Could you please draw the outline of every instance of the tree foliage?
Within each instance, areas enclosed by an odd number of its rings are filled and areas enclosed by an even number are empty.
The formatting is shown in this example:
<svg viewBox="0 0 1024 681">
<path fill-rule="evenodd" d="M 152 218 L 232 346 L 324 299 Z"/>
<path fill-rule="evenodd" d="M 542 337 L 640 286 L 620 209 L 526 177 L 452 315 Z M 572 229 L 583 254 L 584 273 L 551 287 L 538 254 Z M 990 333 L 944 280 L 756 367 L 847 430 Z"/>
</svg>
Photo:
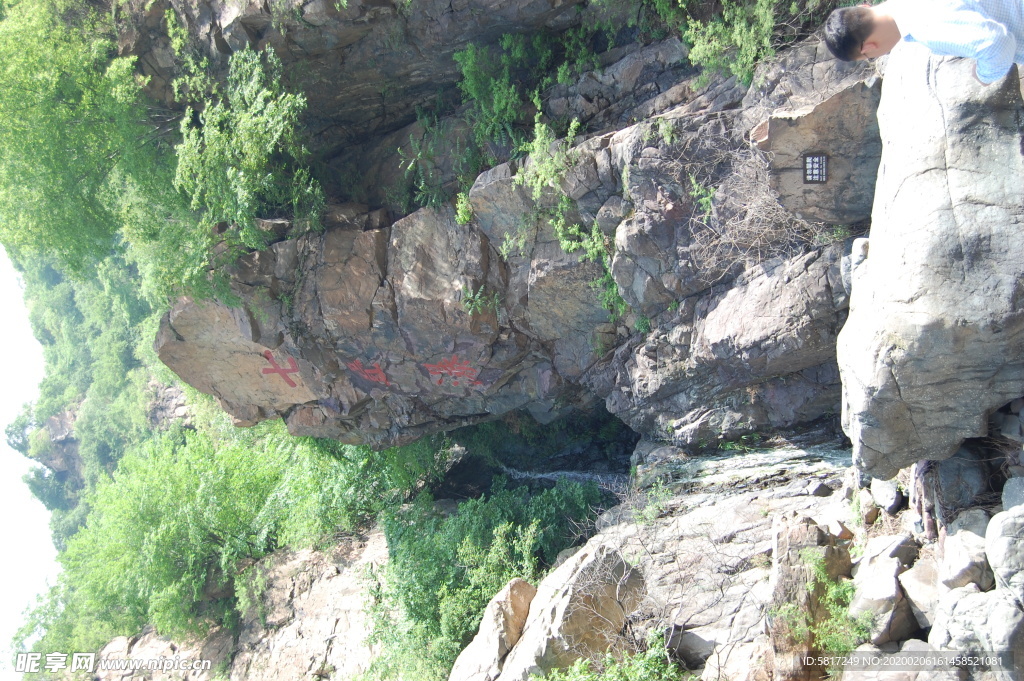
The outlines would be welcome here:
<svg viewBox="0 0 1024 681">
<path fill-rule="evenodd" d="M 135 73 L 134 59 L 117 57 L 114 29 L 109 17 L 71 0 L 20 0 L 7 6 L 0 20 L 0 239 L 12 256 L 23 261 L 42 253 L 56 260 L 58 269 L 79 279 L 92 274 L 92 268 L 111 252 L 124 252 L 143 278 L 142 290 L 153 303 L 183 293 L 206 297 L 227 291 L 214 270 L 238 254 L 238 248 L 216 249 L 219 240 L 260 248 L 266 243 L 254 225 L 257 217 L 298 217 L 302 226 L 315 226 L 324 195 L 301 161 L 306 154 L 299 141 L 299 117 L 306 103 L 302 95 L 286 93 L 280 85 L 281 65 L 272 52 L 241 51 L 231 57 L 226 85 L 218 84 L 207 65 L 189 55 L 182 58 L 181 109 L 173 112 L 144 101 L 144 80 Z M 225 236 L 216 234 L 212 225 L 226 221 L 238 227 Z M 180 119 L 179 129 L 167 123 Z M 214 252 L 225 255 L 214 263 Z"/>
<path fill-rule="evenodd" d="M 180 637 L 203 632 L 210 624 L 237 621 L 236 597 L 219 595 L 229 585 L 243 559 L 257 559 L 277 548 L 317 545 L 337 532 L 355 530 L 387 505 L 401 502 L 424 477 L 434 474 L 440 457 L 437 442 L 378 453 L 365 448 L 290 436 L 280 421 L 238 432 L 211 404 L 199 410 L 196 431 L 172 427 L 128 449 L 110 480 L 101 480 L 85 499 L 90 509 L 86 526 L 73 536 L 59 558 L 63 568 L 58 586 L 36 610 L 20 634 L 22 640 L 41 634 L 36 650 L 93 650 L 113 636 L 133 634 L 150 622 L 163 634 Z"/>
<path fill-rule="evenodd" d="M 110 30 L 69 0 L 23 0 L 7 5 L 0 26 L 0 240 L 14 252 L 45 252 L 55 255 L 65 268 L 78 273 L 108 252 L 119 224 L 103 196 L 112 172 L 120 166 L 135 164 L 146 129 L 139 123 L 144 117 L 138 103 L 142 84 L 133 75 L 134 61 L 129 58 L 117 58 Z"/>
<path fill-rule="evenodd" d="M 299 116 L 305 108 L 305 97 L 285 92 L 280 84 L 282 64 L 270 48 L 261 54 L 246 48 L 230 56 L 228 83 L 223 93 L 212 81 L 207 86 L 214 91 L 214 96 L 197 115 L 190 107 L 181 121 L 182 142 L 176 148 L 178 162 L 174 185 L 191 197 L 191 209 L 201 212 L 209 224 L 223 221 L 238 225 L 241 243 L 253 248 L 266 247 L 265 236 L 256 228 L 256 218 L 284 210 L 316 226 L 324 198 L 319 186 L 304 168 L 288 166 L 307 154 L 297 137 Z M 199 125 L 191 124 L 196 117 Z"/>
<path fill-rule="evenodd" d="M 531 495 L 525 487 L 507 489 L 499 478 L 488 497 L 463 501 L 453 516 L 436 511 L 430 495 L 421 495 L 411 506 L 384 514 L 384 525 L 391 559 L 374 591 L 374 640 L 382 643 L 383 653 L 374 662 L 367 676 L 373 679 L 416 678 L 426 680 L 447 678 L 454 660 L 478 628 L 486 603 L 514 576 L 536 582 L 544 565 L 551 565 L 558 553 L 576 540 L 578 523 L 584 524 L 590 519 L 601 499 L 596 487 L 561 481 L 553 488 Z"/>
</svg>

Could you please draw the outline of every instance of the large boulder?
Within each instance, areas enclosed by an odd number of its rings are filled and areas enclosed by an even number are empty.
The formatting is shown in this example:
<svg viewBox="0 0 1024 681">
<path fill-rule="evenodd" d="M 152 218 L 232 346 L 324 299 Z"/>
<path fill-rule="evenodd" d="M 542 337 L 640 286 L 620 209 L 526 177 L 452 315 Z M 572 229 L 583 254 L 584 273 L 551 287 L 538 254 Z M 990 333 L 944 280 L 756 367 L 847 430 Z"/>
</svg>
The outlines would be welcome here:
<svg viewBox="0 0 1024 681">
<path fill-rule="evenodd" d="M 849 608 L 850 615 L 856 618 L 868 613 L 872 619 L 870 642 L 875 645 L 904 640 L 916 631 L 919 626 L 910 604 L 904 595 L 898 577 L 908 570 L 917 557 L 919 548 L 909 535 L 876 536 L 869 540 L 854 575 L 855 592 Z"/>
<path fill-rule="evenodd" d="M 919 558 L 910 569 L 898 575 L 899 583 L 915 617 L 921 629 L 931 628 L 934 618 L 934 613 L 940 596 L 946 589 L 941 586 L 938 579 L 938 566 L 934 555 L 927 555 Z"/>
<path fill-rule="evenodd" d="M 939 565 L 939 580 L 950 589 L 960 588 L 974 582 L 983 592 L 991 589 L 994 584 L 993 574 L 986 557 L 985 541 L 987 528 L 989 524 L 989 516 L 984 510 L 975 508 L 961 513 L 948 528 Z"/>
<path fill-rule="evenodd" d="M 607 373 L 614 372 L 615 382 L 605 398 L 607 409 L 639 432 L 667 434 L 675 441 L 688 444 L 723 436 L 732 437 L 763 428 L 784 427 L 812 420 L 834 410 L 839 394 L 838 373 L 833 360 L 836 338 L 845 318 L 846 298 L 839 271 L 843 252 L 841 244 L 779 262 L 767 263 L 739 278 L 725 290 L 716 289 L 689 297 L 666 322 L 665 326 L 620 348 L 607 363 L 598 364 L 583 379 L 602 393 Z"/>
<path fill-rule="evenodd" d="M 521 638 L 506 658 L 499 677 L 500 681 L 525 681 L 533 674 L 543 674 L 550 670 L 567 667 L 580 658 L 601 658 L 608 649 L 621 648 L 619 636 L 627 616 L 639 605 L 645 591 L 643 574 L 628 565 L 618 551 L 605 545 L 588 545 L 543 579 L 538 586 Z"/>
<path fill-rule="evenodd" d="M 762 429 L 807 424 L 837 411 L 841 386 L 833 351 L 849 300 L 841 272 L 847 245 L 798 245 L 810 235 L 784 231 L 797 221 L 753 171 L 766 172 L 766 159 L 749 149 L 750 130 L 778 108 L 813 108 L 841 92 L 864 101 L 850 113 L 870 111 L 873 94 L 866 65 L 842 67 L 810 42 L 763 71 L 763 85 L 752 94 L 731 80 L 717 82 L 654 123 L 646 121 L 592 137 L 576 146 L 559 189 L 573 202 L 565 218 L 585 227 L 596 224 L 611 252 L 610 267 L 563 250 L 548 214 L 557 196 L 549 190 L 535 200 L 517 180 L 538 158 L 498 165 L 480 176 L 468 194 L 474 220 L 458 225 L 451 208 L 421 209 L 392 224 L 382 211 L 349 205 L 332 207 L 326 218 L 327 232 L 285 239 L 281 228 L 268 250 L 247 255 L 228 273 L 241 307 L 182 300 L 163 319 L 156 352 L 183 380 L 218 398 L 240 426 L 280 416 L 292 433 L 387 447 L 523 409 L 544 422 L 597 398 L 635 431 L 687 445 Z M 756 235 L 764 222 L 763 207 L 771 207 L 771 229 L 783 229 L 787 248 L 770 248 L 759 262 L 738 254 L 736 243 L 708 243 L 713 216 Z M 620 293 L 634 309 L 624 317 L 611 321 L 603 302 Z M 617 81 L 634 82 L 636 59 L 616 67 Z M 705 196 L 718 186 L 710 213 L 695 195 L 697 176 Z M 650 53 L 663 61 L 683 48 L 674 42 Z M 840 201 L 844 188 L 835 182 L 818 189 Z"/>
<path fill-rule="evenodd" d="M 233 308 L 214 302 L 179 301 L 162 320 L 156 348 L 161 360 L 187 382 L 218 399 L 241 426 L 279 415 L 285 418 L 291 433 L 385 446 L 407 442 L 431 432 L 473 423 L 522 407 L 534 407 L 538 415 L 548 411 L 562 384 L 546 352 L 534 338 L 510 326 L 497 304 L 471 310 L 462 301 L 467 289 L 491 295 L 505 290 L 506 270 L 493 256 L 486 236 L 471 226 L 457 226 L 450 211 L 421 210 L 389 228 L 365 229 L 368 219 L 364 213 L 323 233 L 275 243 L 268 250 L 243 257 L 233 269 L 233 287 L 245 305 Z"/>
<path fill-rule="evenodd" d="M 984 539 L 984 546 L 988 561 L 994 574 L 996 585 L 1001 588 L 1008 589 L 1017 599 L 1024 606 L 1024 506 L 1019 505 L 997 514 L 990 519 Z"/>
<path fill-rule="evenodd" d="M 877 478 L 892 478 L 898 470 L 922 459 L 943 460 L 954 454 L 963 438 L 986 435 L 987 413 L 1018 396 L 1024 376 L 1024 356 L 1018 351 L 1024 341 L 1024 298 L 1021 294 L 1024 205 L 1024 163 L 1020 122 L 1024 113 L 1016 71 L 989 88 L 974 81 L 971 61 L 937 57 L 917 45 L 901 43 L 889 57 L 878 115 L 883 143 L 881 168 L 876 189 L 868 257 L 855 269 L 849 319 L 839 337 L 838 354 L 843 381 L 843 423 L 854 445 L 854 462 Z"/>
<path fill-rule="evenodd" d="M 1024 659 L 1020 656 L 1024 648 L 1024 612 L 1018 599 L 1008 589 L 997 589 L 987 592 L 979 592 L 975 584 L 950 591 L 940 599 L 934 623 L 927 641 L 937 648 L 969 655 L 990 655 L 997 654 L 1004 656 L 1004 669 L 1010 674 L 998 678 L 1019 681 L 1024 670 Z"/>
<path fill-rule="evenodd" d="M 524 580 L 517 578 L 512 580 L 492 598 L 485 609 L 477 635 L 457 658 L 449 676 L 449 681 L 494 681 L 500 673 L 505 658 L 521 637 L 529 612 L 531 602 L 536 595 L 537 589 Z"/>
</svg>

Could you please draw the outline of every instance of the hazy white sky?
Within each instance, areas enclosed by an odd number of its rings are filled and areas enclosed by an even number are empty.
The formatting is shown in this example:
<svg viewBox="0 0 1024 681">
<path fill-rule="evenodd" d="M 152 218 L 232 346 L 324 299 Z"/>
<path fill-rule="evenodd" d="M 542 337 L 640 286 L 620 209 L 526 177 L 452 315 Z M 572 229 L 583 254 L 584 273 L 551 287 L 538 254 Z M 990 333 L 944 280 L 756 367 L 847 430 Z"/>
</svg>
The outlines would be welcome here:
<svg viewBox="0 0 1024 681">
<path fill-rule="evenodd" d="M 3 548 L 4 559 L 0 563 L 0 681 L 10 681 L 20 678 L 10 663 L 10 640 L 22 621 L 22 612 L 49 583 L 54 582 L 58 569 L 49 530 L 49 513 L 31 494 L 21 478 L 32 466 L 31 462 L 7 446 L 1 431 L 17 416 L 23 403 L 36 400 L 38 393 L 38 386 L 43 376 L 42 348 L 31 334 L 20 281 L 5 252 L 0 247 L 0 327 L 3 331 L 0 347 L 0 451 L 0 544 Z"/>
</svg>

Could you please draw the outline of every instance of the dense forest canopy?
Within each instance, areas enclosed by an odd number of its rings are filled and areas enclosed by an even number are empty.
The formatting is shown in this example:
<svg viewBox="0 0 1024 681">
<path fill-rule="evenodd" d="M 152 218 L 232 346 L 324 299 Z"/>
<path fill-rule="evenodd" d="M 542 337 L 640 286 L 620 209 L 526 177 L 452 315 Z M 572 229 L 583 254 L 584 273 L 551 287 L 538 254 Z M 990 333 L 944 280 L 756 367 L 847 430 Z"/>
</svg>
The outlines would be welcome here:
<svg viewBox="0 0 1024 681">
<path fill-rule="evenodd" d="M 177 382 L 151 350 L 156 325 L 171 300 L 182 294 L 233 300 L 220 269 L 245 250 L 266 246 L 259 218 L 288 217 L 297 232 L 317 228 L 325 203 L 345 196 L 326 196 L 321 187 L 338 185 L 308 153 L 304 141 L 305 96 L 282 87 L 282 63 L 272 50 L 236 50 L 220 80 L 172 10 L 164 19 L 176 56 L 175 104 L 148 102 L 134 58 L 118 55 L 119 7 L 65 0 L 15 0 L 0 3 L 0 239 L 23 277 L 33 331 L 43 345 L 47 371 L 37 399 L 5 431 L 11 447 L 42 464 L 25 481 L 52 513 L 51 527 L 63 569 L 60 581 L 29 616 L 17 643 L 43 652 L 96 649 L 113 636 L 132 634 L 149 622 L 168 635 L 200 634 L 213 625 L 235 626 L 259 577 L 239 568 L 281 547 L 320 546 L 379 520 L 388 533 L 393 565 L 379 587 L 376 636 L 391 650 L 371 672 L 375 678 L 443 678 L 493 591 L 512 576 L 536 577 L 575 536 L 574 522 L 584 522 L 601 502 L 595 489 L 565 484 L 535 495 L 500 485 L 447 520 L 433 515 L 427 487 L 445 471 L 450 442 L 435 438 L 380 453 L 327 440 L 289 437 L 280 422 L 237 431 L 210 398 L 189 392 L 191 422 L 154 424 L 150 409 L 159 387 Z M 394 213 L 446 204 L 504 149 L 508 155 L 551 146 L 556 134 L 578 129 L 572 122 L 544 118 L 544 90 L 596 64 L 596 50 L 611 48 L 621 27 L 600 20 L 559 35 L 505 36 L 497 46 L 472 45 L 456 54 L 466 120 L 473 132 L 457 163 L 458 189 L 438 185 L 431 145 L 412 143 Z M 643 41 L 676 34 L 692 44 L 691 61 L 750 81 L 756 61 L 813 23 L 828 4 L 727 0 L 717 16 L 701 3 L 635 0 L 626 9 Z M 73 418 L 76 464 L 58 471 L 51 463 L 61 454 L 46 424 L 63 417 Z M 441 111 L 421 112 L 425 140 L 443 143 Z M 570 232 L 566 241 L 586 247 L 587 232 Z M 234 587 L 228 596 L 209 597 L 210 585 Z M 486 449 L 482 429 L 467 440 Z"/>
</svg>

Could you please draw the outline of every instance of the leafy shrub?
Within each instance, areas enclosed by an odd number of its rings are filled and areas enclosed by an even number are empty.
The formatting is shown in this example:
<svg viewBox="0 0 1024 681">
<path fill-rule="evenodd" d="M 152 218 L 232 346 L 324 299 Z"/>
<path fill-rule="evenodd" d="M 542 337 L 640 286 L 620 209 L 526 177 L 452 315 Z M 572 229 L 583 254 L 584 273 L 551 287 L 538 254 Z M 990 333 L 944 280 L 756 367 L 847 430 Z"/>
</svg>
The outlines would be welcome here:
<svg viewBox="0 0 1024 681">
<path fill-rule="evenodd" d="M 211 84 L 215 96 L 198 115 L 199 127 L 191 123 L 197 114 L 189 108 L 181 122 L 182 143 L 176 147 L 178 159 L 175 186 L 190 196 L 193 210 L 202 210 L 208 225 L 223 221 L 238 225 L 241 242 L 252 248 L 265 248 L 267 239 L 256 227 L 255 219 L 285 209 L 308 226 L 317 226 L 324 199 L 320 187 L 305 168 L 296 165 L 306 154 L 297 137 L 298 118 L 305 108 L 304 96 L 284 92 L 280 84 L 282 64 L 270 48 L 261 54 L 249 49 L 236 52 L 230 56 L 227 87 L 222 96 Z"/>
<path fill-rule="evenodd" d="M 496 64 L 485 48 L 472 44 L 453 55 L 462 72 L 462 79 L 459 84 L 464 100 L 471 105 L 470 114 L 476 142 L 480 148 L 485 148 L 492 140 L 507 145 L 518 139 L 514 127 L 521 117 L 525 101 L 518 88 L 513 81 L 510 64 Z"/>
<path fill-rule="evenodd" d="M 800 36 L 808 34 L 810 29 L 821 23 L 827 9 L 835 5 L 827 0 L 799 0 L 795 2 L 784 0 L 724 0 L 720 17 L 707 22 L 691 20 L 684 28 L 684 39 L 691 44 L 689 57 L 692 62 L 705 68 L 708 73 L 714 72 L 736 76 L 741 83 L 750 84 L 757 64 L 762 60 L 773 56 L 777 47 Z"/>
<path fill-rule="evenodd" d="M 824 557 L 819 551 L 809 548 L 800 551 L 800 558 L 811 568 L 812 578 L 807 585 L 808 592 L 816 595 L 827 616 L 819 621 L 811 621 L 810 614 L 794 603 L 784 604 L 776 610 L 775 615 L 785 626 L 794 640 L 805 640 L 811 638 L 813 650 L 824 654 L 841 656 L 868 639 L 873 620 L 869 612 L 859 617 L 851 617 L 848 609 L 854 593 L 854 583 L 848 579 L 832 580 L 827 572 Z"/>
<path fill-rule="evenodd" d="M 73 537 L 59 557 L 63 569 L 58 587 L 37 607 L 19 634 L 22 642 L 38 635 L 37 650 L 93 650 L 113 636 L 133 634 L 149 621 L 163 634 L 181 636 L 202 633 L 211 623 L 237 621 L 236 596 L 209 597 L 210 587 L 228 586 L 242 559 L 256 559 L 281 546 L 306 547 L 330 540 L 335 533 L 354 530 L 390 504 L 400 503 L 421 480 L 435 473 L 442 455 L 428 442 L 378 453 L 365 448 L 288 435 L 281 422 L 265 423 L 243 432 L 233 428 L 212 400 L 196 409 L 197 432 L 173 429 L 129 449 L 111 480 L 99 483 L 85 501 L 90 510 L 86 526 Z M 238 587 L 246 607 L 254 601 L 252 574 Z"/>
<path fill-rule="evenodd" d="M 631 655 L 625 655 L 619 660 L 609 654 L 599 665 L 590 660 L 580 659 L 567 669 L 553 670 L 542 677 L 548 681 L 675 681 L 683 676 L 678 666 L 669 659 L 663 643 L 659 641 L 649 642 L 647 651 Z M 531 680 L 541 677 L 531 676 Z"/>
<path fill-rule="evenodd" d="M 596 487 L 561 481 L 553 488 L 530 497 L 525 487 L 509 489 L 497 478 L 490 496 L 463 502 L 456 513 L 448 517 L 435 510 L 430 495 L 421 495 L 414 505 L 383 516 L 391 559 L 383 575 L 377 575 L 371 611 L 374 622 L 373 640 L 382 644 L 383 655 L 375 660 L 367 676 L 374 679 L 416 678 L 425 680 L 446 678 L 456 657 L 475 632 L 488 600 L 514 576 L 535 582 L 540 576 L 540 564 L 550 564 L 560 551 L 575 540 L 577 523 L 591 517 L 599 496 Z"/>
<path fill-rule="evenodd" d="M 473 218 L 473 210 L 467 193 L 461 191 L 456 198 L 456 213 L 455 218 L 457 224 L 464 225 L 469 224 Z"/>
<path fill-rule="evenodd" d="M 152 169 L 149 131 L 138 121 L 146 119 L 139 101 L 142 83 L 134 77 L 134 58 L 116 58 L 116 44 L 108 23 L 86 6 L 64 0 L 29 0 L 4 4 L 0 16 L 0 133 L 0 239 L 13 257 L 46 253 L 56 258 L 66 270 L 83 275 L 112 248 L 118 222 L 103 194 L 112 172 L 119 169 L 145 175 Z"/>
<path fill-rule="evenodd" d="M 820 651 L 841 655 L 850 651 L 868 639 L 872 624 L 871 613 L 864 613 L 858 618 L 850 617 L 849 608 L 855 589 L 853 581 L 848 579 L 832 580 L 827 573 L 824 557 L 818 552 L 811 549 L 804 549 L 799 556 L 812 568 L 813 578 L 808 585 L 808 590 L 813 591 L 821 589 L 820 602 L 829 614 L 828 618 L 811 626 L 816 648 Z"/>
</svg>

